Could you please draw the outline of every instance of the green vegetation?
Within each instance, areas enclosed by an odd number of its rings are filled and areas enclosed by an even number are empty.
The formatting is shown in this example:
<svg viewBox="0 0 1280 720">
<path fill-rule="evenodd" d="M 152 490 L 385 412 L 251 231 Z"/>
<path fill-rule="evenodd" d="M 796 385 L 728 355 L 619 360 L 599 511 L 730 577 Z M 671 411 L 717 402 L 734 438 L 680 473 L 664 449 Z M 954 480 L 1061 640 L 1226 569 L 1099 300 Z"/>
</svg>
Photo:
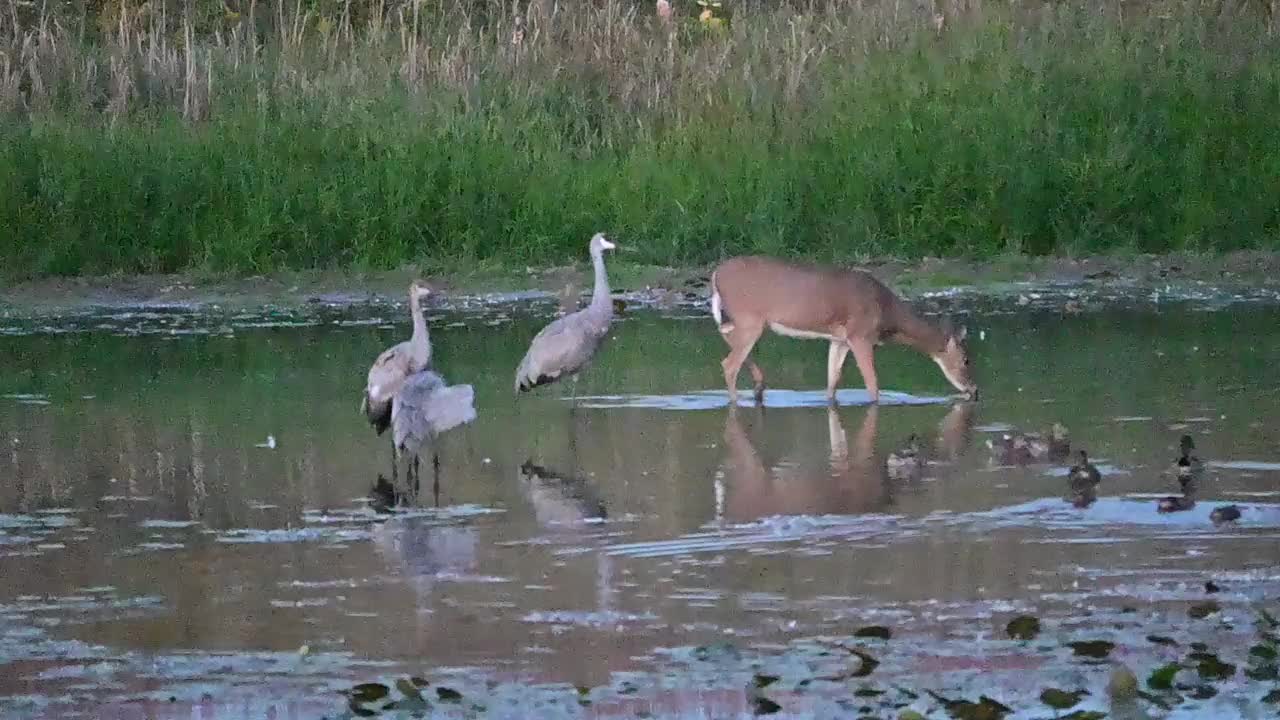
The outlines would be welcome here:
<svg viewBox="0 0 1280 720">
<path fill-rule="evenodd" d="M 832 258 L 1280 248 L 1280 40 L 1269 34 L 1269 5 L 1185 3 L 960 7 L 832 0 L 800 6 L 725 5 L 733 16 L 720 28 L 699 24 L 692 0 L 677 0 L 674 24 L 661 23 L 650 5 L 531 3 L 515 18 L 506 5 L 342 2 L 188 3 L 188 12 L 130 1 L 92 3 L 64 16 L 58 3 L 14 4 L 0 36 L 0 263 L 9 277 L 190 270 L 247 274 L 305 268 L 386 269 L 412 263 L 444 268 L 484 262 L 524 266 L 581 259 L 590 233 L 604 229 L 638 248 L 637 261 L 680 265 L 745 251 Z"/>
</svg>

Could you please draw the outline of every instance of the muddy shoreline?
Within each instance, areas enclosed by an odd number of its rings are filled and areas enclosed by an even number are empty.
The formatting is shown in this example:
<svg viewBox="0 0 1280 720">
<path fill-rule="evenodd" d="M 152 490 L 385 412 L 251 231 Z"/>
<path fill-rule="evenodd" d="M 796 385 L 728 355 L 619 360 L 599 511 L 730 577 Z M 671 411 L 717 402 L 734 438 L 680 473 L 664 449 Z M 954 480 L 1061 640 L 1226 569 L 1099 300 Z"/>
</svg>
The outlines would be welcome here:
<svg viewBox="0 0 1280 720">
<path fill-rule="evenodd" d="M 449 273 L 420 272 L 414 268 L 375 273 L 310 271 L 241 278 L 210 278 L 190 274 L 56 278 L 18 282 L 0 288 L 0 315 L 11 317 L 48 317 L 117 308 L 164 308 L 190 310 L 300 309 L 313 306 L 336 308 L 398 303 L 409 280 L 422 276 L 440 292 L 433 304 L 438 308 L 457 310 L 589 294 L 591 282 L 589 265 L 542 268 L 471 270 Z M 988 261 L 931 258 L 916 262 L 885 260 L 861 264 L 908 298 L 948 295 L 1016 299 L 1025 305 L 1041 296 L 1056 296 L 1060 305 L 1076 297 L 1180 299 L 1231 297 L 1252 300 L 1280 300 L 1280 253 L 1253 251 L 1222 255 L 1102 256 L 1079 258 L 1005 258 Z M 625 256 L 611 259 L 610 278 L 615 297 L 640 306 L 700 305 L 707 299 L 706 282 L 711 266 L 679 268 L 630 264 Z"/>
</svg>

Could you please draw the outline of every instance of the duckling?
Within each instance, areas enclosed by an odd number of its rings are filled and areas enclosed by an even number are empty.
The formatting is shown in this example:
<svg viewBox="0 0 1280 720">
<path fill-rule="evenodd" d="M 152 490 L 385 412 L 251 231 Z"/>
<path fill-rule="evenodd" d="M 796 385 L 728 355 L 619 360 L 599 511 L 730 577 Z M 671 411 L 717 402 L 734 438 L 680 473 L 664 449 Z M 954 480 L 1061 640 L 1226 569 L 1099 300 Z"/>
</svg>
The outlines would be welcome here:
<svg viewBox="0 0 1280 720">
<path fill-rule="evenodd" d="M 1210 512 L 1210 520 L 1215 524 L 1219 524 L 1236 521 L 1240 518 L 1242 514 L 1239 508 L 1234 504 L 1219 507 Z"/>
<path fill-rule="evenodd" d="M 1000 440 L 988 440 L 987 445 L 997 456 L 1002 464 L 1023 464 L 1034 461 L 1061 460 L 1069 455 L 1070 444 L 1067 428 L 1056 421 L 1046 433 L 1024 433 L 1016 431 L 1012 433 L 1005 433 Z"/>
<path fill-rule="evenodd" d="M 1100 484 L 1101 476 L 1098 470 L 1088 459 L 1086 451 L 1082 449 L 1079 452 L 1079 462 L 1071 468 L 1068 474 L 1069 485 L 1075 493 L 1086 489 L 1095 488 Z"/>
<path fill-rule="evenodd" d="M 1184 434 L 1180 440 L 1180 454 L 1172 468 L 1172 472 L 1181 484 L 1185 485 L 1197 479 L 1203 474 L 1204 464 L 1199 458 L 1191 454 L 1194 449 L 1194 443 L 1190 435 Z"/>
<path fill-rule="evenodd" d="M 1012 465 L 1025 464 L 1031 460 L 1031 452 L 1026 435 L 1016 431 L 1012 433 L 1004 433 L 999 440 L 987 439 L 987 445 L 1000 463 L 1004 465 Z"/>
<path fill-rule="evenodd" d="M 1167 513 L 1188 511 L 1195 506 L 1195 500 L 1190 494 L 1179 496 L 1168 496 L 1157 501 L 1157 511 L 1162 514 Z"/>
<path fill-rule="evenodd" d="M 1069 455 L 1070 447 L 1070 442 L 1067 428 L 1059 422 L 1055 422 L 1044 436 L 1038 433 L 1027 435 L 1027 441 L 1032 457 L 1038 459 L 1047 459 L 1051 461 L 1064 459 Z"/>
<path fill-rule="evenodd" d="M 922 471 L 924 463 L 918 438 L 916 434 L 912 432 L 903 447 L 890 453 L 886 460 L 886 468 L 891 479 L 902 480 L 918 478 Z"/>
</svg>

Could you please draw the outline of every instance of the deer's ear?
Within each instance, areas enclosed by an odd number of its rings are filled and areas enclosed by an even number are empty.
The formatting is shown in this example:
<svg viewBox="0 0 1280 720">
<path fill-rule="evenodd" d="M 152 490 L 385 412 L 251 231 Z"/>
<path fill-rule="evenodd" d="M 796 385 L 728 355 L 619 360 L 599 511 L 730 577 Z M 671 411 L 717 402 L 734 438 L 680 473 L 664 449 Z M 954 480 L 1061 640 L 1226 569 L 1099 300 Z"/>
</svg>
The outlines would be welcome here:
<svg viewBox="0 0 1280 720">
<path fill-rule="evenodd" d="M 967 326 L 962 325 L 959 330 L 956 334 L 956 338 L 960 341 L 964 341 L 967 336 Z"/>
</svg>

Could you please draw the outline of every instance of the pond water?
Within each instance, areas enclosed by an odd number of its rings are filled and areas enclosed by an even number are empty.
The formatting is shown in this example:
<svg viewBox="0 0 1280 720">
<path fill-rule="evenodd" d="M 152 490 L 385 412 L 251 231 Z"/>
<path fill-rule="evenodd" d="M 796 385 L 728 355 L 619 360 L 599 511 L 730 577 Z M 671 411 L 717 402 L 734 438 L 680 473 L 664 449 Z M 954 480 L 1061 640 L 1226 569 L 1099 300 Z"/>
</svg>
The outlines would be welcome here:
<svg viewBox="0 0 1280 720">
<path fill-rule="evenodd" d="M 401 672 L 446 679 L 490 701 L 458 711 L 507 716 L 751 715 L 750 698 L 736 679 L 721 696 L 677 655 L 724 646 L 781 660 L 814 638 L 848 636 L 863 625 L 890 626 L 907 655 L 884 666 L 922 686 L 1034 699 L 1045 682 L 1089 687 L 1104 712 L 1106 669 L 1010 649 L 1004 624 L 1022 612 L 1037 616 L 1058 641 L 1109 638 L 1143 679 L 1169 648 L 1143 640 L 1156 625 L 1181 644 L 1201 640 L 1245 668 L 1253 606 L 1274 602 L 1280 587 L 1280 309 L 1271 304 L 1114 304 L 1074 315 L 1044 306 L 942 299 L 924 305 L 965 316 L 983 392 L 979 403 L 958 402 L 929 359 L 891 346 L 876 353 L 885 404 L 868 409 L 854 364 L 847 363 L 841 407 L 828 410 L 823 397 L 826 349 L 821 343 L 766 336 L 756 351 L 772 386 L 764 406 L 728 408 L 718 366 L 725 348 L 703 308 L 629 309 L 615 321 L 611 339 L 579 386 L 575 411 L 554 385 L 514 399 L 511 377 L 527 342 L 555 308 L 546 302 L 429 312 L 437 366 L 450 382 L 474 384 L 478 419 L 442 438 L 439 498 L 426 487 L 409 512 L 371 510 L 370 489 L 391 473 L 389 439 L 375 436 L 357 409 L 365 372 L 377 352 L 409 335 L 407 313 L 398 305 L 234 313 L 117 309 L 48 320 L 4 320 L 0 333 L 0 715 L 25 717 L 338 717 L 349 710 L 336 688 Z M 985 445 L 1010 428 L 1041 431 L 1061 421 L 1104 474 L 1096 500 L 1082 509 L 1067 502 L 1066 461 L 1007 467 Z M 1164 475 L 1185 432 L 1209 466 L 1190 510 L 1160 514 L 1156 502 L 1179 488 Z M 1184 716 L 1264 716 L 1268 683 L 1246 683 L 1241 674 Z M 576 687 L 645 698 L 645 706 L 544 700 L 533 715 L 514 711 L 520 689 Z M 915 433 L 929 461 L 920 479 L 886 478 L 885 457 Z M 1189 620 L 1188 607 L 1205 600 L 1208 579 L 1223 610 L 1207 620 Z M 1231 503 L 1243 512 L 1236 523 L 1214 523 L 1211 512 Z M 689 690 L 668 707 L 673 677 Z"/>
</svg>

